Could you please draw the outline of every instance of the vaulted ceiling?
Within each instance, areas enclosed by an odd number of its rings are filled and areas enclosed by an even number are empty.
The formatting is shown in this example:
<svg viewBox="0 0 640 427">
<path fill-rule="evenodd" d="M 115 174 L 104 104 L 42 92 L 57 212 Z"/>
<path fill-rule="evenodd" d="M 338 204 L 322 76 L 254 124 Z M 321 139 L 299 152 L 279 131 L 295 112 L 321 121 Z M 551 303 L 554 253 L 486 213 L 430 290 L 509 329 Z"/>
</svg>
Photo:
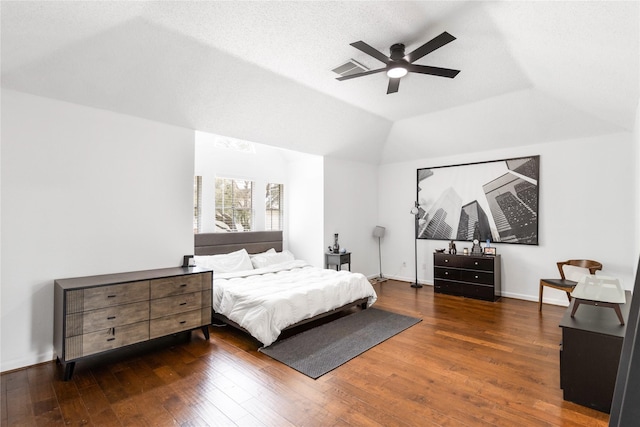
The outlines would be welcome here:
<svg viewBox="0 0 640 427">
<path fill-rule="evenodd" d="M 2 87 L 289 149 L 373 163 L 385 163 L 632 131 L 640 97 L 640 3 L 636 1 L 546 2 L 420 1 L 398 2 L 345 1 L 311 2 L 1 2 Z M 332 69 L 353 59 L 369 68 L 379 68 L 382 64 L 349 45 L 359 39 L 387 54 L 391 43 L 405 43 L 408 53 L 445 30 L 458 39 L 416 61 L 421 64 L 462 70 L 454 79 L 415 74 L 403 77 L 398 93 L 386 95 L 387 79 L 384 73 L 338 82 Z"/>
</svg>

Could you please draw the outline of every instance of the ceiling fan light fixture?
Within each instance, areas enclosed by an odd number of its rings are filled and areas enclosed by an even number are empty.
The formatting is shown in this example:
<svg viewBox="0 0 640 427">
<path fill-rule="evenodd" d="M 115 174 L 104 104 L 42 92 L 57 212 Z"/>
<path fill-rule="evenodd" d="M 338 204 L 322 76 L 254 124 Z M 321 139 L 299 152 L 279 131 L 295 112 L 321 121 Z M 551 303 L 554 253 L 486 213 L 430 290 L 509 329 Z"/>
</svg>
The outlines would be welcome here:
<svg viewBox="0 0 640 427">
<path fill-rule="evenodd" d="M 395 65 L 387 70 L 387 76 L 391 78 L 400 78 L 405 76 L 408 72 L 407 68 L 401 65 Z"/>
</svg>

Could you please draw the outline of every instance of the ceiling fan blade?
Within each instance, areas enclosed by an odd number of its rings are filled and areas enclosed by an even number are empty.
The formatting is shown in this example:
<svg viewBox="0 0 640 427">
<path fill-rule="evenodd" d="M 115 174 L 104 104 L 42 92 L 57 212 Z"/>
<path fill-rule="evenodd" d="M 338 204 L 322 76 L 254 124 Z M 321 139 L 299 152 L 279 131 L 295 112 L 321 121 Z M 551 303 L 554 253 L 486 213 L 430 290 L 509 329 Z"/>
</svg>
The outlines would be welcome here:
<svg viewBox="0 0 640 427">
<path fill-rule="evenodd" d="M 382 69 L 371 70 L 359 73 L 343 76 L 335 78 L 340 81 L 341 81 L 364 76 L 381 72 L 386 70 L 386 68 L 380 68 Z"/>
<path fill-rule="evenodd" d="M 390 60 L 386 55 L 362 41 L 358 41 L 350 44 L 350 45 L 373 57 L 386 64 L 388 64 Z"/>
<path fill-rule="evenodd" d="M 400 78 L 390 78 L 388 87 L 387 94 L 394 93 L 398 92 L 400 80 Z"/>
<path fill-rule="evenodd" d="M 417 60 L 439 48 L 447 44 L 456 39 L 455 37 L 445 31 L 443 33 L 424 44 L 405 56 L 405 58 L 408 62 L 412 63 Z"/>
<path fill-rule="evenodd" d="M 426 66 L 414 64 L 410 64 L 407 68 L 409 72 L 412 72 L 437 76 L 443 77 L 454 78 L 461 70 L 457 70 L 437 67 Z"/>
</svg>

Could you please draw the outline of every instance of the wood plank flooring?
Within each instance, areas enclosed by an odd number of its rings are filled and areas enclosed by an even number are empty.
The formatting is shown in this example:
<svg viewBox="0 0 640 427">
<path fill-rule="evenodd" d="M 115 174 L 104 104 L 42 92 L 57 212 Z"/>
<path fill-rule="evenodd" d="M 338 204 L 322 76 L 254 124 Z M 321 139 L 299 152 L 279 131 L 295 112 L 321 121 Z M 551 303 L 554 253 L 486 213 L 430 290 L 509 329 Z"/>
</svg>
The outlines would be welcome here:
<svg viewBox="0 0 640 427">
<path fill-rule="evenodd" d="M 174 337 L 153 344 L 78 363 L 72 381 L 60 381 L 60 370 L 53 361 L 1 375 L 1 425 L 207 426 L 607 426 L 609 415 L 563 400 L 559 384 L 559 343 L 562 335 L 558 325 L 564 307 L 545 305 L 539 315 L 536 303 L 505 298 L 495 303 L 434 294 L 430 286 L 415 290 L 406 283 L 391 280 L 375 286 L 379 297 L 376 307 L 424 319 L 420 323 L 386 341 L 317 380 L 311 379 L 257 351 L 259 343 L 248 336 L 228 327 L 211 327 L 211 338 L 206 342 L 199 330 L 190 336 Z"/>
</svg>

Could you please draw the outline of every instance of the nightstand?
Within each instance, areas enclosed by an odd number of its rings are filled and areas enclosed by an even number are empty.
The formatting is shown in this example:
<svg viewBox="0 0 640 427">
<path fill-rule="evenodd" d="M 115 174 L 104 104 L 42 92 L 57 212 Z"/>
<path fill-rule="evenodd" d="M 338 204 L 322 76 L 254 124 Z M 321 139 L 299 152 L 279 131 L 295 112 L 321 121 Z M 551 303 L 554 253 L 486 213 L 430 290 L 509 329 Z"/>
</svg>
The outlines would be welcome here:
<svg viewBox="0 0 640 427">
<path fill-rule="evenodd" d="M 341 266 L 344 264 L 348 264 L 349 271 L 351 271 L 350 266 L 350 258 L 351 252 L 347 252 L 345 253 L 338 253 L 340 254 L 332 253 L 325 253 L 325 264 L 327 269 L 331 266 L 335 266 L 336 270 L 341 270 Z"/>
</svg>

